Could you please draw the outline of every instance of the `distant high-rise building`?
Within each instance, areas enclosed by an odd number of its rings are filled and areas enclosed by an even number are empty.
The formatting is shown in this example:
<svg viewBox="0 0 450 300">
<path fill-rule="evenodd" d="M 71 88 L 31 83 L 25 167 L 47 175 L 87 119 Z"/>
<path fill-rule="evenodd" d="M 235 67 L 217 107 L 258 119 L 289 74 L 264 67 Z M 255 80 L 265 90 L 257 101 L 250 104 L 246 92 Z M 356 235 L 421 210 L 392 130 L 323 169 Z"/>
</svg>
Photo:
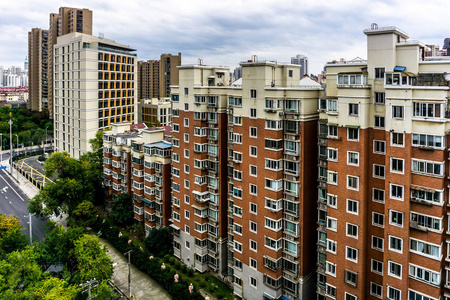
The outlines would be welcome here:
<svg viewBox="0 0 450 300">
<path fill-rule="evenodd" d="M 28 61 L 28 57 L 25 58 L 24 66 L 24 70 L 28 71 L 28 63 L 29 65 Z"/>
<path fill-rule="evenodd" d="M 138 98 L 139 100 L 147 98 L 159 98 L 170 97 L 170 85 L 178 85 L 179 78 L 177 66 L 181 66 L 181 52 L 177 55 L 167 54 L 162 54 L 159 60 L 138 61 Z"/>
<path fill-rule="evenodd" d="M 170 126 L 172 118 L 170 97 L 146 99 L 139 99 L 138 106 L 138 123 L 144 123 L 150 126 Z"/>
<path fill-rule="evenodd" d="M 136 81 L 136 67 L 137 63 L 135 51 L 128 46 L 122 45 L 108 39 L 95 37 L 91 35 L 74 32 L 59 37 L 54 47 L 54 60 L 55 126 L 55 145 L 57 151 L 67 151 L 73 158 L 78 158 L 83 154 L 90 150 L 89 140 L 95 137 L 96 131 L 111 128 L 111 123 L 130 122 L 137 120 Z"/>
<path fill-rule="evenodd" d="M 305 74 L 309 74 L 308 71 L 308 57 L 302 54 L 298 54 L 296 57 L 292 57 L 291 59 L 291 63 L 293 64 L 297 64 L 301 65 L 300 70 L 300 78 L 302 78 Z"/>
<path fill-rule="evenodd" d="M 446 56 L 450 56 L 450 50 L 449 52 L 450 46 L 450 38 L 445 38 L 444 41 L 443 49 L 446 50 Z"/>
<path fill-rule="evenodd" d="M 48 47 L 49 49 L 48 40 L 48 30 L 44 30 L 39 28 L 33 28 L 28 34 L 28 52 L 29 74 L 29 108 L 33 111 L 42 111 L 42 108 L 48 107 L 48 94 L 49 90 L 48 83 Z"/>
<path fill-rule="evenodd" d="M 241 78 L 242 78 L 242 67 L 240 66 L 238 67 L 237 67 L 233 70 L 232 77 L 232 82 L 237 80 Z"/>
<path fill-rule="evenodd" d="M 84 9 L 65 7 L 59 7 L 59 13 L 50 13 L 49 30 L 49 82 L 49 115 L 52 119 L 54 114 L 53 109 L 54 105 L 53 84 L 54 81 L 53 76 L 53 47 L 57 41 L 57 37 L 74 32 L 84 33 L 92 36 L 92 25 L 93 19 L 91 10 L 83 8 Z"/>
</svg>

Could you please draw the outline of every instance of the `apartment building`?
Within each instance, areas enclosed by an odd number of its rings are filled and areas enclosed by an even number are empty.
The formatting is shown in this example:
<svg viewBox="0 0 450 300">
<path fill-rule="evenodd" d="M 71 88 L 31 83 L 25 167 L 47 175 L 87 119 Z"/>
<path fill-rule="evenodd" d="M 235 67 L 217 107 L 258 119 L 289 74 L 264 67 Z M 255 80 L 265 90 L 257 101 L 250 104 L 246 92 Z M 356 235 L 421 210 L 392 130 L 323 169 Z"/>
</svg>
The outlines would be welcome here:
<svg viewBox="0 0 450 300">
<path fill-rule="evenodd" d="M 90 150 L 89 140 L 95 137 L 97 131 L 110 128 L 112 123 L 131 122 L 137 119 L 136 82 L 136 68 L 137 64 L 135 50 L 111 40 L 75 32 L 59 37 L 54 49 L 54 81 L 55 103 L 55 146 L 57 151 L 67 151 L 72 157 L 77 158 Z"/>
<path fill-rule="evenodd" d="M 172 88 L 173 111 L 173 136 L 172 140 L 173 148 L 173 183 L 172 192 L 174 247 L 174 254 L 185 264 L 201 272 L 210 270 L 219 274 L 225 274 L 227 267 L 227 152 L 227 105 L 226 86 L 229 81 L 229 69 L 225 67 L 215 67 L 199 65 L 179 66 L 180 78 L 179 85 Z"/>
<path fill-rule="evenodd" d="M 171 163 L 172 147 L 170 142 L 165 141 L 164 128 L 149 128 L 141 130 L 133 129 L 135 125 L 124 123 L 112 124 L 112 130 L 104 133 L 104 163 L 105 185 L 107 192 L 107 206 L 111 205 L 113 199 L 123 191 L 131 195 L 134 206 L 134 218 L 144 224 L 146 236 L 152 228 L 159 228 L 163 226 L 169 226 L 169 220 L 171 216 Z"/>
<path fill-rule="evenodd" d="M 158 126 L 170 126 L 172 118 L 172 105 L 169 97 L 163 97 L 165 98 L 140 99 L 138 103 L 138 122 L 147 124 L 151 125 L 152 124 Z"/>
<path fill-rule="evenodd" d="M 173 202 L 174 252 L 184 263 L 202 272 L 208 270 L 219 273 L 232 281 L 235 295 L 242 299 L 277 298 L 284 296 L 295 300 L 314 296 L 315 288 L 315 248 L 310 245 L 316 238 L 315 220 L 317 191 L 307 187 L 316 186 L 317 146 L 317 101 L 322 90 L 319 84 L 307 78 L 301 82 L 299 76 L 299 66 L 268 61 L 252 61 L 241 63 L 243 77 L 241 82 L 228 86 L 229 68 L 193 65 L 179 67 L 180 75 L 180 85 L 172 88 L 173 117 Z"/>
<path fill-rule="evenodd" d="M 449 123 L 448 112 L 450 60 L 445 60 L 425 57 L 426 45 L 412 39 L 403 31 L 395 27 L 379 27 L 373 23 L 372 28 L 364 30 L 367 40 L 367 60 L 333 61 L 326 64 L 327 78 L 326 97 L 319 99 L 320 117 L 318 131 L 319 136 L 318 251 L 317 299 L 396 299 L 450 299 L 449 245 L 447 241 L 448 223 L 446 204 L 448 200 L 448 155 L 447 150 Z"/>
<path fill-rule="evenodd" d="M 170 97 L 170 85 L 178 85 L 179 77 L 177 66 L 181 66 L 181 52 L 177 55 L 167 54 L 161 54 L 160 59 L 158 60 L 138 61 L 138 99 L 140 100 L 146 98 L 148 99 L 153 98 L 159 98 Z"/>
<path fill-rule="evenodd" d="M 42 111 L 42 108 L 48 108 L 49 88 L 48 84 L 49 66 L 48 58 L 49 58 L 48 30 L 44 30 L 39 28 L 33 28 L 28 34 L 28 47 L 29 77 L 29 108 L 33 111 Z M 3 71 L 1 75 L 3 76 Z"/>
<path fill-rule="evenodd" d="M 53 51 L 54 47 L 57 43 L 57 38 L 66 34 L 77 32 L 92 35 L 93 25 L 93 13 L 91 10 L 83 8 L 84 9 L 65 7 L 59 7 L 59 13 L 51 13 L 49 19 L 48 42 L 49 46 L 48 50 L 49 56 L 48 73 L 49 95 L 49 115 L 52 120 L 54 117 L 54 71 L 53 69 L 54 63 L 53 59 L 54 55 Z"/>
</svg>

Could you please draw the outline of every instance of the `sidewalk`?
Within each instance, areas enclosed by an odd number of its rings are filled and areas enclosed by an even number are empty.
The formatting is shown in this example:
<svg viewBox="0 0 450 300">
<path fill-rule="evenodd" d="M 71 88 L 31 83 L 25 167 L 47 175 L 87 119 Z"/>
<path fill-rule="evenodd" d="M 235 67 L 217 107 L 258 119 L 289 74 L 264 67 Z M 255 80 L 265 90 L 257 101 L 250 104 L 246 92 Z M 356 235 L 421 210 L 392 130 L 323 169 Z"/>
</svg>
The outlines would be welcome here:
<svg viewBox="0 0 450 300">
<path fill-rule="evenodd" d="M 166 291 L 148 275 L 138 270 L 132 263 L 131 268 L 131 290 L 133 299 L 148 300 L 159 300 L 172 299 L 168 292 Z M 128 273 L 127 258 L 112 245 L 107 241 L 101 238 L 99 241 L 107 247 L 111 260 L 115 263 L 120 263 L 114 267 L 114 272 L 111 281 L 124 293 L 128 294 Z"/>
<path fill-rule="evenodd" d="M 21 190 L 25 193 L 27 197 L 31 199 L 32 198 L 39 192 L 39 189 L 35 186 L 29 181 L 21 174 L 17 172 L 17 170 L 13 168 L 12 171 L 13 177 L 9 172 L 10 168 L 9 167 L 9 161 L 4 160 L 2 163 L 3 166 L 7 166 L 5 173 L 8 177 L 12 178 L 19 186 Z"/>
</svg>

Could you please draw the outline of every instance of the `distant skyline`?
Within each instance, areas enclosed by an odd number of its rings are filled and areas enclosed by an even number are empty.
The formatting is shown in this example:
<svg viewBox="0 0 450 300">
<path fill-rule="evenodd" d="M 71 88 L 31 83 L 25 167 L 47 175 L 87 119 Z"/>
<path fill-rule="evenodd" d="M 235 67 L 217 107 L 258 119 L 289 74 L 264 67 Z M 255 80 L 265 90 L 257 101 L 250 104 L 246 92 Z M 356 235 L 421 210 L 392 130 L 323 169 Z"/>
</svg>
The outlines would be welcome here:
<svg viewBox="0 0 450 300">
<path fill-rule="evenodd" d="M 137 50 L 138 60 L 156 59 L 163 53 L 182 53 L 182 64 L 194 64 L 200 57 L 205 65 L 225 65 L 233 69 L 242 61 L 250 59 L 254 53 L 261 60 L 276 60 L 280 62 L 290 62 L 290 58 L 301 53 L 309 57 L 309 72 L 316 74 L 320 72 L 326 62 L 343 58 L 350 60 L 358 56 L 366 59 L 366 39 L 362 31 L 367 28 L 374 22 L 380 27 L 395 26 L 408 33 L 411 39 L 442 46 L 444 38 L 450 37 L 450 31 L 445 24 L 450 6 L 448 0 L 424 1 L 345 0 L 339 1 L 295 1 L 253 0 L 241 1 L 233 0 L 221 2 L 198 0 L 187 1 L 177 0 L 158 1 L 154 0 L 144 1 L 130 0 L 64 1 L 46 0 L 40 1 L 20 0 L 20 1 L 0 1 L 0 66 L 7 68 L 11 66 L 18 66 L 22 67 L 28 52 L 27 37 L 28 31 L 35 27 L 48 29 L 49 13 L 58 12 L 59 7 L 64 6 L 92 9 L 93 13 L 94 35 L 104 34 L 105 38 L 112 39 L 119 43 L 128 45 Z"/>
</svg>

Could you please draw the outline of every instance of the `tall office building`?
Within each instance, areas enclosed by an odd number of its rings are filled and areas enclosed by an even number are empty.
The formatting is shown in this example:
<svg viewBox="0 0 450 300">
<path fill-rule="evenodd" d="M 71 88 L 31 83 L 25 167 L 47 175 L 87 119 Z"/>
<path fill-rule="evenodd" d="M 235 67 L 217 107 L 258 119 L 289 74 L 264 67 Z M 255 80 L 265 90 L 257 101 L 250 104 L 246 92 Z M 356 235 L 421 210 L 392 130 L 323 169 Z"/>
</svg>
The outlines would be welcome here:
<svg viewBox="0 0 450 300">
<path fill-rule="evenodd" d="M 308 58 L 307 56 L 302 54 L 298 54 L 296 57 L 292 57 L 291 60 L 291 64 L 296 64 L 301 65 L 300 70 L 300 78 L 302 78 L 305 74 L 308 75 Z"/>
<path fill-rule="evenodd" d="M 315 296 L 315 264 L 313 258 L 316 250 L 310 244 L 316 237 L 315 219 L 317 191 L 309 187 L 316 185 L 317 147 L 317 103 L 321 89 L 320 85 L 307 78 L 300 82 L 299 66 L 268 61 L 241 63 L 243 78 L 241 85 L 228 86 L 230 70 L 224 67 L 198 66 L 180 66 L 180 85 L 173 88 L 173 220 L 175 228 L 174 247 L 175 254 L 186 264 L 202 272 L 209 269 L 233 280 L 234 294 L 243 299 L 277 299 L 283 296 L 293 299 L 308 299 Z"/>
<path fill-rule="evenodd" d="M 28 49 L 29 77 L 28 81 L 29 91 L 29 108 L 33 111 L 42 111 L 42 108 L 48 107 L 49 88 L 48 83 L 49 81 L 48 76 L 49 72 L 48 51 L 49 47 L 48 40 L 48 30 L 45 30 L 37 28 L 33 28 L 28 34 Z"/>
<path fill-rule="evenodd" d="M 177 67 L 181 65 L 181 52 L 177 55 L 167 54 L 162 54 L 159 60 L 138 61 L 138 100 L 144 99 L 170 97 L 170 85 L 178 85 L 179 77 L 179 73 Z"/>
<path fill-rule="evenodd" d="M 406 33 L 395 27 L 380 28 L 374 23 L 372 28 L 364 30 L 367 40 L 367 60 L 333 61 L 326 65 L 327 77 L 326 98 L 320 99 L 319 148 L 318 235 L 318 272 L 317 285 L 318 299 L 395 299 L 450 299 L 450 274 L 449 267 L 450 251 L 447 204 L 449 192 L 447 143 L 450 126 L 448 101 L 450 94 L 449 84 L 450 60 L 425 57 L 425 44 L 410 39 Z"/>
<path fill-rule="evenodd" d="M 137 120 L 136 81 L 136 67 L 137 63 L 135 51 L 128 46 L 119 44 L 111 40 L 75 32 L 68 34 L 59 37 L 55 46 L 54 63 L 55 119 L 55 146 L 57 151 L 68 151 L 71 156 L 76 158 L 90 150 L 89 139 L 93 138 L 98 130 L 110 128 L 111 124 L 125 121 L 132 122 Z"/>
<path fill-rule="evenodd" d="M 54 115 L 54 96 L 53 92 L 54 88 L 53 86 L 54 80 L 53 76 L 54 72 L 53 67 L 53 49 L 57 42 L 57 37 L 74 32 L 84 33 L 92 36 L 93 22 L 92 11 L 84 8 L 83 9 L 64 7 L 59 7 L 59 13 L 51 13 L 49 23 L 49 74 L 49 98 L 49 115 L 52 119 Z"/>
</svg>

